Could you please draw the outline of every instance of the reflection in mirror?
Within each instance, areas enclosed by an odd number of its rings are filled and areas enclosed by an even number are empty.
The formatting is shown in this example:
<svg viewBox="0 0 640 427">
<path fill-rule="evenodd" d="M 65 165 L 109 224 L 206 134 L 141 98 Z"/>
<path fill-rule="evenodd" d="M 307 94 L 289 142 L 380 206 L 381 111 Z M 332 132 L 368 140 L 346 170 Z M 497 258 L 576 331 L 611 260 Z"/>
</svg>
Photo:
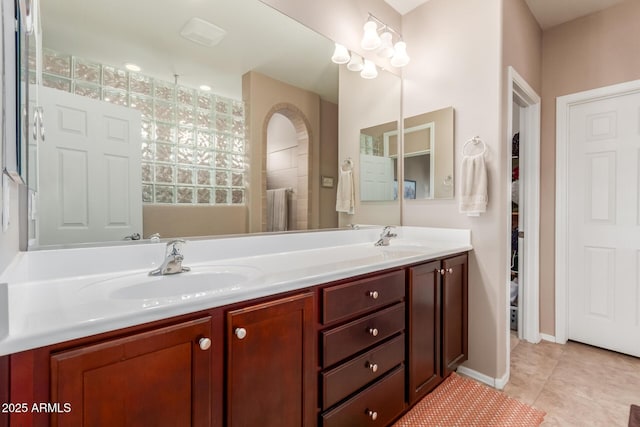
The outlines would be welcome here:
<svg viewBox="0 0 640 427">
<path fill-rule="evenodd" d="M 304 126 L 310 137 L 304 153 L 290 154 L 289 164 L 297 166 L 308 179 L 293 183 L 296 215 L 287 229 L 306 229 L 338 226 L 337 214 L 331 204 L 320 205 L 319 200 L 335 200 L 335 188 L 320 188 L 319 177 L 337 175 L 337 66 L 329 61 L 334 43 L 257 0 L 190 2 L 168 0 L 160 7 L 152 0 L 128 1 L 62 0 L 41 3 L 42 47 L 33 42 L 28 59 L 31 92 L 28 109 L 43 108 L 47 140 L 43 143 L 40 135 L 29 141 L 29 184 L 38 203 L 29 220 L 31 248 L 63 244 L 123 241 L 141 235 L 143 240 L 157 233 L 163 238 L 266 231 L 267 206 L 266 185 L 267 128 L 271 115 L 279 113 Z M 125 68 L 126 62 L 138 64 L 143 70 Z M 215 24 L 202 26 L 194 17 Z M 272 149 L 270 164 L 279 156 Z"/>
<path fill-rule="evenodd" d="M 410 117 L 404 119 L 404 199 L 448 199 L 453 198 L 453 170 L 454 142 L 453 137 L 454 125 L 453 121 L 454 111 L 451 107 Z"/>
<path fill-rule="evenodd" d="M 398 139 L 397 122 L 394 121 L 360 130 L 360 200 L 365 201 L 385 201 L 397 199 L 397 179 Z"/>
</svg>

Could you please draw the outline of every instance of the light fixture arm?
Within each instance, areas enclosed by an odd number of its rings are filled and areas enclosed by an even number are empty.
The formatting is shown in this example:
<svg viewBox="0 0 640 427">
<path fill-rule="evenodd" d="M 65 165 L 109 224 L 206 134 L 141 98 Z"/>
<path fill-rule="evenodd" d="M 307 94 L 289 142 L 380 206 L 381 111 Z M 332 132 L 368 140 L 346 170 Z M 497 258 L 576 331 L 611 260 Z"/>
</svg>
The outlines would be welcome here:
<svg viewBox="0 0 640 427">
<path fill-rule="evenodd" d="M 398 37 L 400 41 L 404 41 L 401 33 L 381 20 L 371 13 L 369 11 L 367 21 L 372 21 L 377 23 L 375 24 L 379 24 L 380 28 L 377 29 L 379 30 L 388 31 L 394 34 Z"/>
</svg>

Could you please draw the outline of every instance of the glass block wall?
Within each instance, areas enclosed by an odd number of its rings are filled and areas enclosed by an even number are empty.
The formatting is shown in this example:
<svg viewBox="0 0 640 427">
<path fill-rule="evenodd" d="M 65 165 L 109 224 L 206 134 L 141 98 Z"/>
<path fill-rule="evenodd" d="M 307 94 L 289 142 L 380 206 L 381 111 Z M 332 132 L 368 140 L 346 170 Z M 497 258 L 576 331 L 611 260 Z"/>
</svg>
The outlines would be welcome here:
<svg viewBox="0 0 640 427">
<path fill-rule="evenodd" d="M 57 89 L 137 109 L 142 113 L 142 174 L 143 202 L 170 204 L 245 204 L 246 149 L 244 107 L 243 102 L 178 85 L 82 58 L 44 49 L 43 56 L 43 85 Z"/>
</svg>

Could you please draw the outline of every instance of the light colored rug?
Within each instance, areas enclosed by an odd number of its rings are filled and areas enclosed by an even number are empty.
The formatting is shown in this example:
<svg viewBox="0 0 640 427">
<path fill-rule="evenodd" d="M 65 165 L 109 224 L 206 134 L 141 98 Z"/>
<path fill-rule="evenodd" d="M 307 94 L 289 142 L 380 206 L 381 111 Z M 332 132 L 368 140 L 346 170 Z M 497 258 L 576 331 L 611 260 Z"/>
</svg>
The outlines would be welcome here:
<svg viewBox="0 0 640 427">
<path fill-rule="evenodd" d="M 445 427 L 460 426 L 469 427 L 474 426 L 481 427 L 498 426 L 502 427 L 521 426 L 537 426 L 542 423 L 545 413 L 506 395 L 499 391 L 453 373 L 440 385 L 432 392 L 419 402 L 392 427 Z"/>
</svg>

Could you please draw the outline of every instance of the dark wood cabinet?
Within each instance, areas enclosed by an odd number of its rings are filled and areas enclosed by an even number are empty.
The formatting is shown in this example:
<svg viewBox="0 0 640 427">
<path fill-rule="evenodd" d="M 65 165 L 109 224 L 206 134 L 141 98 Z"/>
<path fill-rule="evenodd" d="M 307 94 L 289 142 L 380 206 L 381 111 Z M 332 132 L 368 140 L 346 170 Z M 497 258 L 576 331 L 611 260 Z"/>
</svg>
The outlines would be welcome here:
<svg viewBox="0 0 640 427">
<path fill-rule="evenodd" d="M 226 387 L 227 409 L 227 427 L 310 426 L 315 424 L 316 395 L 314 294 L 308 292 L 298 295 L 279 299 L 227 312 L 227 380 Z"/>
<path fill-rule="evenodd" d="M 467 254 L 442 260 L 442 270 L 444 270 L 442 288 L 442 357 L 443 373 L 445 377 L 455 370 L 461 363 L 468 359 L 468 267 Z"/>
<path fill-rule="evenodd" d="M 409 268 L 408 277 L 408 295 L 409 307 L 407 313 L 408 334 L 407 347 L 408 371 L 408 398 L 409 404 L 413 404 L 432 390 L 442 381 L 442 372 L 440 368 L 440 338 L 441 322 L 440 287 L 441 277 L 440 261 L 436 261 Z"/>
<path fill-rule="evenodd" d="M 207 426 L 212 424 L 212 394 L 211 390 L 212 348 L 219 349 L 218 342 L 212 344 L 211 317 L 200 319 L 129 336 L 52 354 L 50 359 L 51 369 L 51 402 L 60 403 L 59 413 L 52 414 L 50 423 L 54 426 L 174 426 L 178 425 Z"/>
<path fill-rule="evenodd" d="M 407 291 L 409 304 L 407 314 L 408 333 L 407 345 L 408 373 L 407 384 L 409 405 L 414 404 L 433 389 L 468 357 L 467 345 L 468 341 L 468 310 L 467 255 L 465 254 L 438 261 L 431 262 L 409 268 Z"/>
<path fill-rule="evenodd" d="M 389 425 L 428 393 L 468 358 L 468 280 L 467 253 L 282 294 L 207 310 L 0 357 L 0 401 L 49 403 L 55 411 L 14 413 L 0 417 L 0 426 L 147 426 L 214 426 L 245 427 Z"/>
</svg>

